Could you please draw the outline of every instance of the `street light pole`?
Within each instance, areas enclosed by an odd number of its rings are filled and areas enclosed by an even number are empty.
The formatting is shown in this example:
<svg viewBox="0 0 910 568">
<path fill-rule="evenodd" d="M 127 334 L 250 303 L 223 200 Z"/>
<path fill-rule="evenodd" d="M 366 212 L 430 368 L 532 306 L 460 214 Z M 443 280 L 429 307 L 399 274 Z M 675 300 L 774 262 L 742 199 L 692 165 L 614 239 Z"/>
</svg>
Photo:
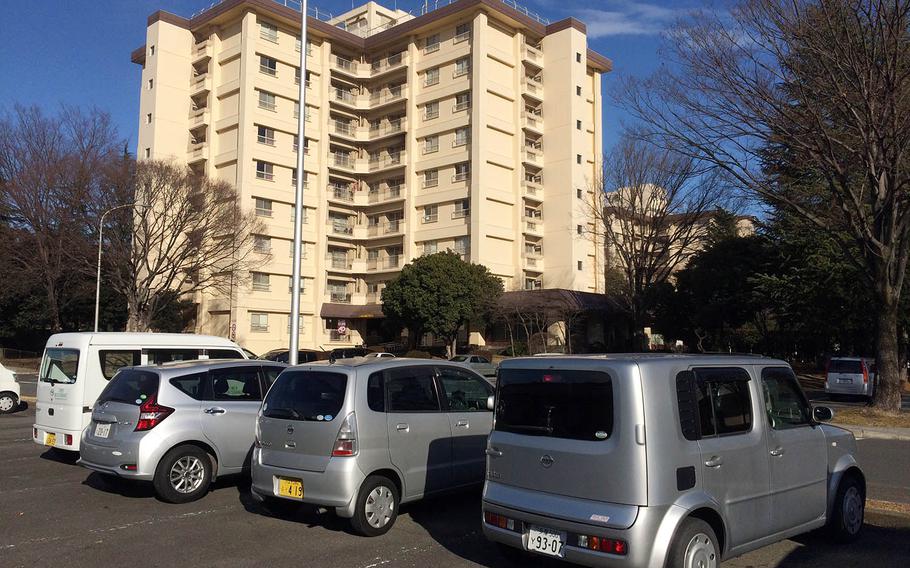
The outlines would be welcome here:
<svg viewBox="0 0 910 568">
<path fill-rule="evenodd" d="M 301 257 L 302 239 L 303 185 L 305 176 L 304 161 L 306 144 L 305 131 L 306 111 L 305 100 L 307 77 L 307 0 L 300 0 L 301 18 L 301 36 L 299 97 L 297 175 L 295 187 L 295 192 L 292 275 L 292 288 L 290 314 L 290 335 L 288 361 L 290 365 L 296 365 L 298 361 L 299 331 Z"/>
<path fill-rule="evenodd" d="M 94 324 L 94 331 L 99 332 L 99 316 L 100 294 L 101 262 L 104 220 L 107 215 L 116 210 L 129 207 L 147 207 L 146 205 L 137 203 L 131 203 L 113 207 L 105 211 L 102 215 L 99 222 L 99 228 L 97 264 L 96 285 L 95 303 Z"/>
</svg>

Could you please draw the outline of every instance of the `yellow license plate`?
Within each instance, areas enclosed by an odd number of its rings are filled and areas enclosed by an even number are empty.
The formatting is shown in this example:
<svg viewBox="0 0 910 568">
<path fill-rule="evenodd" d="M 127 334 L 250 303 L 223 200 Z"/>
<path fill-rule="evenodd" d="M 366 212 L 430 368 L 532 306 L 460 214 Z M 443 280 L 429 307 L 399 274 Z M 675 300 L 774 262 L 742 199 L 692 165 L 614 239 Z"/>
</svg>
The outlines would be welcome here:
<svg viewBox="0 0 910 568">
<path fill-rule="evenodd" d="M 279 478 L 279 495 L 299 499 L 303 499 L 303 485 L 301 480 Z"/>
<path fill-rule="evenodd" d="M 46 433 L 45 445 L 50 446 L 55 446 L 56 444 L 56 434 L 54 433 Z"/>
</svg>

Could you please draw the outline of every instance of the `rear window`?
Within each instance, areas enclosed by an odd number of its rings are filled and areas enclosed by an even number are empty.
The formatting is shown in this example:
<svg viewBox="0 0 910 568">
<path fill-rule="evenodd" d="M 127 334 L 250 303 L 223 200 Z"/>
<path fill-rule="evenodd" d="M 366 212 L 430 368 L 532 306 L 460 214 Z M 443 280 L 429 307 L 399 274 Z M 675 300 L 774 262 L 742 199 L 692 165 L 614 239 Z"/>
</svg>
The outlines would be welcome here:
<svg viewBox="0 0 910 568">
<path fill-rule="evenodd" d="M 50 348 L 45 350 L 44 358 L 43 358 L 39 380 L 45 382 L 71 384 L 76 382 L 79 359 L 79 351 L 75 349 Z"/>
<path fill-rule="evenodd" d="M 263 404 L 262 414 L 267 417 L 292 420 L 311 421 L 331 421 L 336 417 L 344 402 L 347 379 L 345 374 L 330 372 L 304 371 L 285 371 L 278 378 L 269 391 Z"/>
<path fill-rule="evenodd" d="M 159 378 L 157 374 L 148 371 L 130 370 L 122 370 L 115 375 L 102 392 L 98 399 L 98 404 L 110 401 L 139 405 L 158 392 Z"/>
<path fill-rule="evenodd" d="M 497 401 L 494 430 L 529 435 L 592 441 L 606 440 L 612 433 L 614 412 L 612 381 L 610 375 L 604 372 L 580 370 L 508 370 L 501 370 L 497 385 Z"/>
<path fill-rule="evenodd" d="M 861 374 L 862 370 L 861 361 L 855 360 L 832 359 L 829 364 L 828 371 L 830 373 Z"/>
</svg>

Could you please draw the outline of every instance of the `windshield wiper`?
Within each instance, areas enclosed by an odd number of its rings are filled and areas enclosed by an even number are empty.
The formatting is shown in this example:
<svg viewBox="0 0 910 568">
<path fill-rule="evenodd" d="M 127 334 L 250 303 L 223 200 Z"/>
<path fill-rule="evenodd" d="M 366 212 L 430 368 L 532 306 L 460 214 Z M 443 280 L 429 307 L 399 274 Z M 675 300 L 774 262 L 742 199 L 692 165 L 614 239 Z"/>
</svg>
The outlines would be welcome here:
<svg viewBox="0 0 910 568">
<path fill-rule="evenodd" d="M 517 431 L 538 432 L 542 432 L 548 434 L 552 434 L 553 430 L 550 426 L 519 425 L 514 425 L 508 424 L 502 426 L 504 429 Z"/>
</svg>

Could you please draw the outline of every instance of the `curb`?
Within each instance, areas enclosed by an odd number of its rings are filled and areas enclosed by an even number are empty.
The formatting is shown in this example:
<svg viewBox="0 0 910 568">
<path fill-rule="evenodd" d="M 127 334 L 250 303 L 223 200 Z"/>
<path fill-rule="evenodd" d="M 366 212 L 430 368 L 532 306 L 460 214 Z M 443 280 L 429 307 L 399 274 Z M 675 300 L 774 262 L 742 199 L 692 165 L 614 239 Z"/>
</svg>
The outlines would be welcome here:
<svg viewBox="0 0 910 568">
<path fill-rule="evenodd" d="M 853 425 L 832 423 L 832 425 L 852 432 L 857 440 L 866 439 L 876 439 L 898 441 L 910 441 L 910 432 L 903 432 L 908 429 L 891 429 L 871 428 Z"/>
</svg>

